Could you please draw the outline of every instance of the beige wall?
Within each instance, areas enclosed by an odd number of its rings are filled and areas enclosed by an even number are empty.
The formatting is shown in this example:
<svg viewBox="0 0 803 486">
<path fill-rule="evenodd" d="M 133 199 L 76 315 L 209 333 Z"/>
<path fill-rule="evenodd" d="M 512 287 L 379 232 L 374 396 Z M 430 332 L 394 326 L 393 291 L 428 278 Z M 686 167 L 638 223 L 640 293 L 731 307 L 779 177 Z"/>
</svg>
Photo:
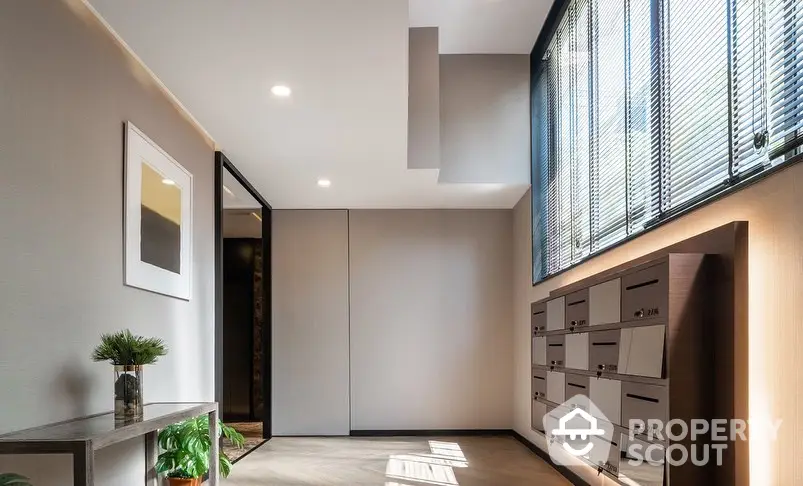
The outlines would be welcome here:
<svg viewBox="0 0 803 486">
<path fill-rule="evenodd" d="M 539 444 L 539 436 L 530 430 L 530 371 L 529 303 L 547 296 L 549 291 L 734 220 L 749 221 L 749 341 L 750 412 L 753 419 L 783 419 L 777 442 L 754 433 L 750 445 L 751 486 L 803 484 L 803 444 L 798 431 L 803 425 L 799 390 L 803 385 L 803 333 L 801 325 L 803 308 L 803 164 L 798 164 L 753 185 L 671 222 L 567 272 L 533 287 L 530 281 L 531 255 L 531 201 L 529 192 L 514 209 L 515 303 L 515 384 L 514 388 L 515 430 Z M 594 471 L 585 471 L 590 484 L 603 484 Z"/>
<path fill-rule="evenodd" d="M 346 210 L 274 210 L 272 214 L 273 356 L 273 434 L 278 435 L 349 435 L 349 326 L 348 287 L 348 216 Z"/>
<path fill-rule="evenodd" d="M 145 401 L 186 401 L 214 399 L 213 361 L 214 309 L 213 150 L 189 123 L 182 118 L 159 90 L 140 83 L 128 60 L 105 32 L 77 18 L 63 2 L 44 0 L 4 1 L 0 5 L 0 188 L 0 303 L 0 433 L 113 409 L 112 373 L 110 365 L 90 362 L 89 356 L 101 333 L 128 327 L 136 333 L 164 337 L 171 351 L 168 356 L 145 371 Z M 129 119 L 194 175 L 193 300 L 186 302 L 123 286 L 123 122 Z M 98 485 L 141 484 L 144 471 L 144 448 L 137 439 L 102 452 L 97 463 Z M 71 482 L 71 462 L 67 456 L 30 457 L 0 457 L 0 471 L 14 470 L 30 475 L 37 486 L 62 486 Z"/>
<path fill-rule="evenodd" d="M 497 429 L 511 427 L 512 368 L 511 335 L 511 210 L 477 210 L 369 211 L 349 211 L 351 331 L 351 416 L 353 429 Z"/>
</svg>

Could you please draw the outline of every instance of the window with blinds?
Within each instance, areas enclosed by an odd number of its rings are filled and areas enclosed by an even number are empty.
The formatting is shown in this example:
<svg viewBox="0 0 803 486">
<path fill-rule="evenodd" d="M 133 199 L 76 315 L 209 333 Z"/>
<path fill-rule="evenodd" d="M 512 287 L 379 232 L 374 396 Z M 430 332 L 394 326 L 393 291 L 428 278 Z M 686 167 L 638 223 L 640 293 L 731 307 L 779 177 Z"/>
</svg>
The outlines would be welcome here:
<svg viewBox="0 0 803 486">
<path fill-rule="evenodd" d="M 768 17 L 767 34 L 769 89 L 769 139 L 771 159 L 787 156 L 803 144 L 803 112 L 800 107 L 803 103 L 803 5 L 800 0 L 768 0 Z"/>
<path fill-rule="evenodd" d="M 798 0 L 572 0 L 567 3 L 542 58 L 535 63 L 532 82 L 533 282 L 565 269 L 610 246 L 697 205 L 770 167 L 803 158 L 803 2 Z"/>
<path fill-rule="evenodd" d="M 606 247 L 626 236 L 627 220 L 627 174 L 626 170 L 628 141 L 627 113 L 629 72 L 625 46 L 627 41 L 625 28 L 627 15 L 625 2 L 621 1 L 595 1 L 592 6 L 592 23 L 601 26 L 593 32 L 593 56 L 595 60 L 592 79 L 598 79 L 599 83 L 592 83 L 595 102 L 590 106 L 594 129 L 594 135 L 591 140 L 590 186 L 592 199 L 598 203 L 591 206 L 591 251 Z"/>
</svg>

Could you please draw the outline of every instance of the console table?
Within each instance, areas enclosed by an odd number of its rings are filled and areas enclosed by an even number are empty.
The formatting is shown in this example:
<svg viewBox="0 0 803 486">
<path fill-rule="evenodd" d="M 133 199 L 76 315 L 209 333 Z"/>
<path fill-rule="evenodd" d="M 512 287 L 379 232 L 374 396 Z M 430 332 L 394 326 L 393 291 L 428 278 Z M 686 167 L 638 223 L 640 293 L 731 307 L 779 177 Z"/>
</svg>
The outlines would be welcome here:
<svg viewBox="0 0 803 486">
<path fill-rule="evenodd" d="M 115 425 L 114 413 L 105 413 L 38 427 L 0 436 L 0 454 L 73 454 L 73 485 L 78 486 L 94 486 L 94 455 L 97 450 L 144 435 L 145 440 L 146 468 L 144 482 L 146 486 L 158 486 L 158 481 L 155 466 L 158 455 L 158 431 L 166 426 L 205 414 L 209 415 L 210 437 L 218 437 L 218 408 L 217 403 L 155 403 L 143 406 L 143 421 L 124 425 Z M 217 440 L 211 440 L 209 483 L 212 486 L 219 486 L 219 452 Z"/>
</svg>

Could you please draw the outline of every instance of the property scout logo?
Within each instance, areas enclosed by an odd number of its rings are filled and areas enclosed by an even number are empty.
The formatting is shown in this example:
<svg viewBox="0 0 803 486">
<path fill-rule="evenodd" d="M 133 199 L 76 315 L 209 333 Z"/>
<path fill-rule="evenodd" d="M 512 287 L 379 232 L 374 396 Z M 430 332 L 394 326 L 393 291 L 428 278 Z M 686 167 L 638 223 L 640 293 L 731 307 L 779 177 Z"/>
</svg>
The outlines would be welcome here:
<svg viewBox="0 0 803 486">
<path fill-rule="evenodd" d="M 631 420 L 627 425 L 629 434 L 616 434 L 609 420 L 593 402 L 583 395 L 577 395 L 549 412 L 543 418 L 544 429 L 549 443 L 549 456 L 555 464 L 572 467 L 577 465 L 576 458 L 582 458 L 601 469 L 617 475 L 620 465 L 662 467 L 666 462 L 675 467 L 690 462 L 696 466 L 702 466 L 711 463 L 722 465 L 724 452 L 732 442 L 747 440 L 747 429 L 753 435 L 765 435 L 771 440 L 775 440 L 782 421 L 778 420 L 694 419 L 688 422 L 676 418 L 665 423 L 659 420 Z"/>
</svg>

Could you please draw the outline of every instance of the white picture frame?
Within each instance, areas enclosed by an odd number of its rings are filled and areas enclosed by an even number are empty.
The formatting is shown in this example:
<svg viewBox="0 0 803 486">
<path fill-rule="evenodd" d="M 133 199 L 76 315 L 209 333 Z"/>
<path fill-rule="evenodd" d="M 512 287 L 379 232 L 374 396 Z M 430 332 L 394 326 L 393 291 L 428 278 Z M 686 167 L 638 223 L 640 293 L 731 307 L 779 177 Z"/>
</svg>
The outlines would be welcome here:
<svg viewBox="0 0 803 486">
<path fill-rule="evenodd" d="M 125 127 L 124 198 L 124 281 L 125 285 L 189 301 L 192 293 L 193 175 L 149 138 L 131 122 L 127 120 Z M 143 177 L 146 183 L 144 187 L 151 187 L 155 170 L 166 186 L 171 186 L 168 199 L 171 204 L 162 204 L 170 210 L 156 211 L 148 207 L 158 205 L 148 201 L 143 204 Z M 159 239 L 156 243 L 151 242 L 155 217 L 163 227 L 167 226 L 168 237 Z M 166 250 L 168 265 L 153 258 L 153 248 L 161 243 Z M 155 198 L 146 193 L 144 197 L 150 200 Z M 180 201 L 180 209 L 176 207 L 177 197 Z M 160 216 L 169 212 L 171 217 Z M 180 240 L 176 243 L 176 231 Z M 175 190 L 180 191 L 180 196 L 176 195 Z"/>
</svg>

